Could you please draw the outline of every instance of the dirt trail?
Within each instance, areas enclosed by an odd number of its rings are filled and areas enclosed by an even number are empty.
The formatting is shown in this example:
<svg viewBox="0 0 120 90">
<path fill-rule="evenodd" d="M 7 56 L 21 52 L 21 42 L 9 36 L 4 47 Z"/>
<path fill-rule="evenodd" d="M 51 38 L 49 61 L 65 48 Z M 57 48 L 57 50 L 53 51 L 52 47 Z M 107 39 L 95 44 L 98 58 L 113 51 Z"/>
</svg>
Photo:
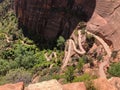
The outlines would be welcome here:
<svg viewBox="0 0 120 90">
<path fill-rule="evenodd" d="M 78 37 L 76 38 L 78 42 L 79 49 L 77 49 L 76 45 L 74 40 L 70 38 L 68 41 L 67 46 L 68 44 L 68 50 L 65 50 L 65 55 L 63 61 L 62 70 L 65 68 L 70 60 L 71 56 L 75 53 L 72 52 L 74 51 L 75 52 L 80 55 L 82 55 L 86 53 L 86 52 L 82 46 L 81 42 L 82 42 L 81 38 L 82 38 L 81 34 L 81 30 L 78 30 Z M 73 34 L 73 36 L 74 36 L 74 35 Z M 66 48 L 67 48 L 67 47 L 66 46 Z M 72 51 L 72 50 L 73 50 L 73 51 Z"/>
<path fill-rule="evenodd" d="M 87 33 L 95 37 L 102 45 L 107 53 L 107 54 L 104 58 L 103 60 L 105 60 L 99 64 L 99 76 L 103 78 L 106 78 L 106 76 L 104 68 L 109 65 L 109 60 L 111 56 L 112 52 L 110 48 L 109 49 L 109 45 L 107 45 L 107 44 L 103 39 L 98 36 L 94 34 L 89 32 L 88 30 Z"/>
<path fill-rule="evenodd" d="M 68 50 L 65 50 L 65 55 L 63 61 L 62 70 L 66 67 L 70 59 L 73 54 L 72 55 L 72 50 L 74 50 L 77 54 L 82 55 L 86 53 L 86 52 L 82 46 L 81 41 L 82 41 L 81 38 L 82 38 L 81 34 L 81 30 L 78 30 L 78 37 L 76 38 L 78 41 L 78 42 L 79 49 L 77 48 L 74 40 L 70 38 L 68 41 L 67 46 L 68 44 Z M 107 45 L 107 43 L 100 37 L 88 31 L 85 32 L 90 35 L 91 35 L 97 40 L 101 43 L 107 54 L 104 59 L 103 62 L 102 61 L 99 65 L 99 76 L 103 78 L 106 78 L 106 74 L 105 73 L 104 68 L 109 65 L 109 60 L 111 56 L 112 52 L 110 48 L 109 49 L 109 45 Z"/>
<path fill-rule="evenodd" d="M 105 67 L 109 65 L 109 60 L 106 60 L 102 62 L 99 64 L 99 76 L 102 78 L 106 78 L 105 70 L 103 69 L 107 68 Z"/>
</svg>

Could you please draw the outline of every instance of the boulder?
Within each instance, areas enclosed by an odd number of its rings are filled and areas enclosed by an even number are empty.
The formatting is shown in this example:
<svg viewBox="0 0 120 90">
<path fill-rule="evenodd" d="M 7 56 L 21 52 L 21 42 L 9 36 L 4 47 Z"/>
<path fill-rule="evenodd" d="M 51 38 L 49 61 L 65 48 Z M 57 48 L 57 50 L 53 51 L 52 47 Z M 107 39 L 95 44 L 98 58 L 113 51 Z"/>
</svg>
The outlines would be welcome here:
<svg viewBox="0 0 120 90">
<path fill-rule="evenodd" d="M 48 81 L 44 81 L 40 83 L 31 84 L 24 90 L 62 90 L 62 88 L 61 84 L 58 83 L 57 80 L 52 80 Z"/>
<path fill-rule="evenodd" d="M 116 77 L 113 77 L 108 80 L 109 81 L 111 85 L 115 86 L 118 90 L 120 90 L 120 78 Z"/>
<path fill-rule="evenodd" d="M 77 83 L 72 83 L 63 85 L 63 90 L 86 90 L 85 84 L 82 82 L 75 82 Z"/>
<path fill-rule="evenodd" d="M 94 87 L 98 90 L 118 90 L 114 85 L 110 84 L 106 78 L 99 78 L 95 80 L 94 81 Z"/>
<path fill-rule="evenodd" d="M 12 84 L 7 84 L 0 86 L 0 90 L 24 90 L 24 86 L 23 82 L 18 82 L 20 83 Z"/>
</svg>

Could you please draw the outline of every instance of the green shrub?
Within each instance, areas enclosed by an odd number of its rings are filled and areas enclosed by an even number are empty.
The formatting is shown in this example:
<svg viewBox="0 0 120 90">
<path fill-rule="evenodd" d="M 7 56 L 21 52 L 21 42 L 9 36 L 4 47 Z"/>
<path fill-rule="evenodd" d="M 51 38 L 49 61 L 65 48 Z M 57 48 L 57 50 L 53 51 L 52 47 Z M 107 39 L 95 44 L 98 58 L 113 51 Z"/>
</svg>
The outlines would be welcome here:
<svg viewBox="0 0 120 90">
<path fill-rule="evenodd" d="M 95 42 L 95 38 L 91 35 L 87 34 L 86 37 L 87 44 L 86 42 L 87 47 L 87 51 L 92 47 L 94 42 Z"/>
<path fill-rule="evenodd" d="M 111 57 L 116 58 L 118 51 L 113 51 L 111 55 Z"/>
<path fill-rule="evenodd" d="M 72 81 L 74 78 L 74 67 L 73 66 L 69 66 L 67 70 L 65 72 L 65 80 L 68 82 L 72 82 Z"/>
<path fill-rule="evenodd" d="M 11 60 L 9 61 L 10 69 L 14 69 L 19 68 L 19 65 L 15 60 Z"/>
<path fill-rule="evenodd" d="M 84 63 L 88 63 L 89 59 L 88 59 L 87 55 L 83 55 L 81 58 L 83 59 Z"/>
<path fill-rule="evenodd" d="M 57 67 L 52 67 L 50 70 L 49 74 L 52 75 L 59 72 L 60 71 L 60 67 L 56 66 Z"/>
<path fill-rule="evenodd" d="M 86 88 L 88 90 L 97 90 L 94 86 L 92 81 L 90 80 L 91 81 L 87 81 L 85 82 Z"/>
<path fill-rule="evenodd" d="M 5 85 L 3 84 L 9 83 L 8 80 L 7 82 L 5 76 L 0 76 L 0 85 Z"/>
<path fill-rule="evenodd" d="M 83 68 L 84 62 L 83 58 L 80 58 L 77 65 L 77 69 L 81 72 Z"/>
<path fill-rule="evenodd" d="M 50 75 L 46 75 L 42 77 L 41 77 L 39 81 L 42 82 L 43 81 L 47 81 L 52 79 L 54 78 Z"/>
<path fill-rule="evenodd" d="M 42 56 L 44 56 L 42 53 L 36 52 L 36 47 L 32 46 L 27 46 L 19 44 L 15 44 L 12 49 L 3 51 L 2 56 L 4 59 L 10 60 L 10 63 L 11 62 L 15 65 L 11 67 L 15 67 L 13 68 L 17 67 L 21 68 L 19 67 L 25 67 L 23 68 L 28 69 L 33 68 L 36 64 L 43 63 L 41 62 L 45 60 L 46 59 Z M 38 53 L 39 55 L 39 56 L 38 58 Z M 13 59 L 11 60 L 9 59 Z"/>
<path fill-rule="evenodd" d="M 58 80 L 62 78 L 64 78 L 64 76 L 59 74 L 54 74 L 56 75 L 52 75 L 53 79 L 57 79 Z"/>
<path fill-rule="evenodd" d="M 13 59 L 14 55 L 13 57 L 14 52 L 11 50 L 4 50 L 2 53 L 1 57 L 4 59 Z"/>
<path fill-rule="evenodd" d="M 60 36 L 57 41 L 57 47 L 62 50 L 64 49 L 65 40 L 64 37 Z"/>
<path fill-rule="evenodd" d="M 0 60 L 0 75 L 4 75 L 9 71 L 10 67 L 9 62 L 5 60 L 1 59 Z"/>
<path fill-rule="evenodd" d="M 83 75 L 75 77 L 73 81 L 74 82 L 80 82 L 89 81 L 91 78 L 92 77 L 88 74 L 83 74 Z"/>
<path fill-rule="evenodd" d="M 97 55 L 97 60 L 100 61 L 103 59 L 103 55 L 99 55 L 98 57 Z"/>
<path fill-rule="evenodd" d="M 21 82 L 22 81 L 26 84 L 28 84 L 31 80 L 32 77 L 31 76 L 32 74 L 24 69 L 20 68 L 22 69 L 15 69 L 11 70 L 7 73 L 5 77 L 7 79 L 5 80 L 11 83 Z"/>
<path fill-rule="evenodd" d="M 116 63 L 112 64 L 108 70 L 108 73 L 113 76 L 120 77 L 120 62 L 118 63 Z"/>
</svg>

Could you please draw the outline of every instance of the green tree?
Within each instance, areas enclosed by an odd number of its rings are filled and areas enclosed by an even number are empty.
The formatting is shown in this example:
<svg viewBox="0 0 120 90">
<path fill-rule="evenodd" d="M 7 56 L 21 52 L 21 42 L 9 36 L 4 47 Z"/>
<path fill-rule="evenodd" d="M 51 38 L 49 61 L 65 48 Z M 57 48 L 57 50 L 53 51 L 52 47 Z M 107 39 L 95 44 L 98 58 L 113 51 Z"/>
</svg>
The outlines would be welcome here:
<svg viewBox="0 0 120 90">
<path fill-rule="evenodd" d="M 60 36 L 57 41 L 57 47 L 62 50 L 64 49 L 65 40 L 64 37 Z"/>
</svg>

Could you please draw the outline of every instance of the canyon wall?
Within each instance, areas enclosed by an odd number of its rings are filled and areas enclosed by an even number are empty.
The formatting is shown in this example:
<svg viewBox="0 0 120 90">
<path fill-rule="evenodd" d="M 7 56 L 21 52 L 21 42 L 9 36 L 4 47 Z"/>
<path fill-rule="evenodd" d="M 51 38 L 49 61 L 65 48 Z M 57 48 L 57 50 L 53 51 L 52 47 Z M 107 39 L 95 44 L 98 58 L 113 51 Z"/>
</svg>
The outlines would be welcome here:
<svg viewBox="0 0 120 90">
<path fill-rule="evenodd" d="M 20 24 L 21 26 L 25 26 L 25 30 L 33 34 L 31 35 L 37 35 L 38 33 L 38 36 L 43 37 L 47 40 L 53 39 L 59 36 L 59 35 L 63 35 L 66 39 L 70 36 L 74 29 L 80 21 L 87 21 L 87 30 L 88 30 L 102 37 L 108 44 L 112 46 L 113 50 L 119 50 L 120 48 L 120 41 L 119 43 L 120 37 L 120 13 L 120 0 L 33 0 L 15 0 L 15 8 L 16 14 L 19 19 Z"/>
<path fill-rule="evenodd" d="M 120 38 L 120 0 L 97 0 L 96 5 L 95 11 L 89 22 L 88 21 L 87 29 L 92 32 L 99 35 L 100 36 L 102 37 L 107 41 L 105 42 L 109 41 L 108 44 L 111 45 L 112 45 L 113 50 L 119 50 L 120 48 L 120 40 L 119 42 Z"/>
<path fill-rule="evenodd" d="M 74 29 L 81 20 L 88 21 L 89 19 L 92 15 L 94 11 L 95 5 L 95 0 L 33 0 L 15 0 L 15 8 L 16 14 L 19 20 L 19 22 L 21 26 L 25 26 L 25 30 L 31 33 L 33 34 L 31 35 L 38 35 L 45 38 L 46 39 L 51 40 L 49 39 L 53 39 L 59 36 L 59 35 L 63 35 L 65 38 L 69 38 Z"/>
</svg>

